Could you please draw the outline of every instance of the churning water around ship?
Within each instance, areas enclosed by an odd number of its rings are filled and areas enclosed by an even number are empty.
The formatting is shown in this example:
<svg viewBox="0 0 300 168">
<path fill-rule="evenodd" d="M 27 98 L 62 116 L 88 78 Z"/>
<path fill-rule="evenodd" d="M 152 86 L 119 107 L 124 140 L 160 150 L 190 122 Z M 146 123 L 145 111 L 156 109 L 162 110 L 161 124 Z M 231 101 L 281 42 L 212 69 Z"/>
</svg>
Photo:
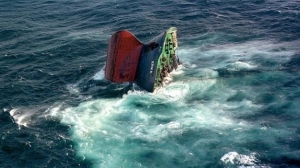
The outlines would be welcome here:
<svg viewBox="0 0 300 168">
<path fill-rule="evenodd" d="M 92 1 L 71 1 L 67 0 L 39 1 L 0 1 L 0 83 L 1 106 L 0 117 L 1 134 L 0 145 L 0 167 L 154 167 L 300 167 L 300 113 L 299 109 L 300 99 L 300 32 L 300 1 L 296 0 L 285 2 L 277 0 L 207 1 L 191 1 L 187 0 L 169 1 L 153 1 L 134 2 L 126 0 Z M 150 94 L 133 85 L 111 83 L 104 78 L 104 70 L 108 40 L 111 34 L 120 29 L 130 30 L 142 41 L 146 42 L 171 26 L 178 27 L 180 68 L 171 73 L 174 81 Z"/>
</svg>

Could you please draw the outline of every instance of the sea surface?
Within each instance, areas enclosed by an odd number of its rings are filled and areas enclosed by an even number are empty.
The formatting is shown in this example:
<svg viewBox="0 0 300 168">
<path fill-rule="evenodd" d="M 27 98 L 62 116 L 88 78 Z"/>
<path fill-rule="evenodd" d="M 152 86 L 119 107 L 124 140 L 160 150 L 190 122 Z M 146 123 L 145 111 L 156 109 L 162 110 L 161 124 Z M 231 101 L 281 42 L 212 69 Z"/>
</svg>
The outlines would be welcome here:
<svg viewBox="0 0 300 168">
<path fill-rule="evenodd" d="M 145 0 L 141 1 L 125 0 L 0 0 L 0 164 L 0 168 L 38 167 L 137 168 L 178 168 L 227 167 L 275 168 L 280 167 L 300 167 L 300 0 L 173 0 Z M 147 42 L 172 26 L 177 27 L 179 46 L 177 51 L 181 64 L 177 70 L 172 72 L 173 82 L 151 93 L 142 90 L 136 85 L 110 83 L 104 76 L 104 70 L 109 37 L 115 32 L 124 29 L 131 31 L 143 42 Z"/>
</svg>

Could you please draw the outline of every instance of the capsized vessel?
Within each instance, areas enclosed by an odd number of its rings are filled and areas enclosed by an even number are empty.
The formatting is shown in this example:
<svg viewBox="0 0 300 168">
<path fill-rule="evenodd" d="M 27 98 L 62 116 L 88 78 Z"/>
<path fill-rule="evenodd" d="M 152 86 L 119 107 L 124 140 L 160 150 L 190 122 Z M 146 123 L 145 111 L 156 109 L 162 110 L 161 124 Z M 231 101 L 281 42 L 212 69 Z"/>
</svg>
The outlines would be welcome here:
<svg viewBox="0 0 300 168">
<path fill-rule="evenodd" d="M 112 35 L 109 41 L 105 71 L 105 77 L 109 80 L 113 82 L 119 83 L 126 82 L 135 82 L 139 86 L 147 91 L 152 92 L 157 88 L 164 85 L 170 72 L 178 67 L 179 63 L 179 59 L 175 52 L 178 47 L 177 36 L 177 30 L 175 27 L 171 27 L 145 44 L 141 42 L 130 32 L 126 30 L 122 30 L 117 32 Z"/>
</svg>

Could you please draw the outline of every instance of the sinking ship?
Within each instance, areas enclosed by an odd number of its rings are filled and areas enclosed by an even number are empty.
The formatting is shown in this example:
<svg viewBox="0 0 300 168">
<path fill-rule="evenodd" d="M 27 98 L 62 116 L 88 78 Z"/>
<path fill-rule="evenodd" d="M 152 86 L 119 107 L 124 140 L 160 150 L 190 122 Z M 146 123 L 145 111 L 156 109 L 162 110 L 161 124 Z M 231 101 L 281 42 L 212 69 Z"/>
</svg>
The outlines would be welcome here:
<svg viewBox="0 0 300 168">
<path fill-rule="evenodd" d="M 147 43 L 143 43 L 138 40 L 132 33 L 126 30 L 119 31 L 113 34 L 110 39 L 107 53 L 107 57 L 105 71 L 105 77 L 109 80 L 116 83 L 121 83 L 125 82 L 136 83 L 140 87 L 148 92 L 152 92 L 156 89 L 164 85 L 168 81 L 170 72 L 177 68 L 179 64 L 179 59 L 175 52 L 178 47 L 177 36 L 177 30 L 175 27 L 171 27 L 165 31 L 151 40 Z"/>
</svg>

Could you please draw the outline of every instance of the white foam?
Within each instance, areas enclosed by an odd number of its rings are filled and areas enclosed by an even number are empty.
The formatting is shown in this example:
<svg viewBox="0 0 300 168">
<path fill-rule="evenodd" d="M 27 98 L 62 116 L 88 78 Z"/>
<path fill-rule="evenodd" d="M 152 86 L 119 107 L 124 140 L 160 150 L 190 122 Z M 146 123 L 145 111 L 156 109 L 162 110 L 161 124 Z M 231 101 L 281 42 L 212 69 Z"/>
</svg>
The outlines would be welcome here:
<svg viewBox="0 0 300 168">
<path fill-rule="evenodd" d="M 105 79 L 104 69 L 103 67 L 100 71 L 95 74 L 92 78 L 95 80 L 101 80 Z"/>
<path fill-rule="evenodd" d="M 74 94 L 79 94 L 80 90 L 79 92 L 79 89 L 76 84 L 68 84 L 67 86 L 67 90 L 69 90 L 69 93 Z"/>
<path fill-rule="evenodd" d="M 183 72 L 184 66 L 181 64 L 179 64 L 176 70 L 173 70 L 170 74 L 172 75 L 170 76 L 177 75 L 183 74 L 184 70 Z"/>
<path fill-rule="evenodd" d="M 226 67 L 227 70 L 233 71 L 248 70 L 254 69 L 258 67 L 256 65 L 252 65 L 252 63 L 250 63 L 239 61 L 235 61 L 237 62 L 234 62 L 230 64 L 227 66 Z"/>
<path fill-rule="evenodd" d="M 174 82 L 167 85 L 164 87 L 157 89 L 154 94 L 159 97 L 166 98 L 170 101 L 175 101 L 181 99 L 183 99 L 185 97 L 189 90 L 189 85 L 185 83 L 181 82 Z"/>
<path fill-rule="evenodd" d="M 23 108 L 23 110 L 16 108 L 14 108 L 10 110 L 9 113 L 14 120 L 14 121 L 17 125 L 18 124 L 20 130 L 21 128 L 21 126 L 28 127 L 28 126 L 31 121 L 31 116 L 35 114 L 31 111 L 25 110 Z"/>
<path fill-rule="evenodd" d="M 243 165 L 257 165 L 255 164 L 259 161 L 258 160 L 256 157 L 257 154 L 255 152 L 251 153 L 249 154 L 251 155 L 246 155 L 240 154 L 236 152 L 230 152 L 226 154 L 220 159 L 220 160 L 226 164 L 228 163 L 232 164 Z"/>
</svg>

